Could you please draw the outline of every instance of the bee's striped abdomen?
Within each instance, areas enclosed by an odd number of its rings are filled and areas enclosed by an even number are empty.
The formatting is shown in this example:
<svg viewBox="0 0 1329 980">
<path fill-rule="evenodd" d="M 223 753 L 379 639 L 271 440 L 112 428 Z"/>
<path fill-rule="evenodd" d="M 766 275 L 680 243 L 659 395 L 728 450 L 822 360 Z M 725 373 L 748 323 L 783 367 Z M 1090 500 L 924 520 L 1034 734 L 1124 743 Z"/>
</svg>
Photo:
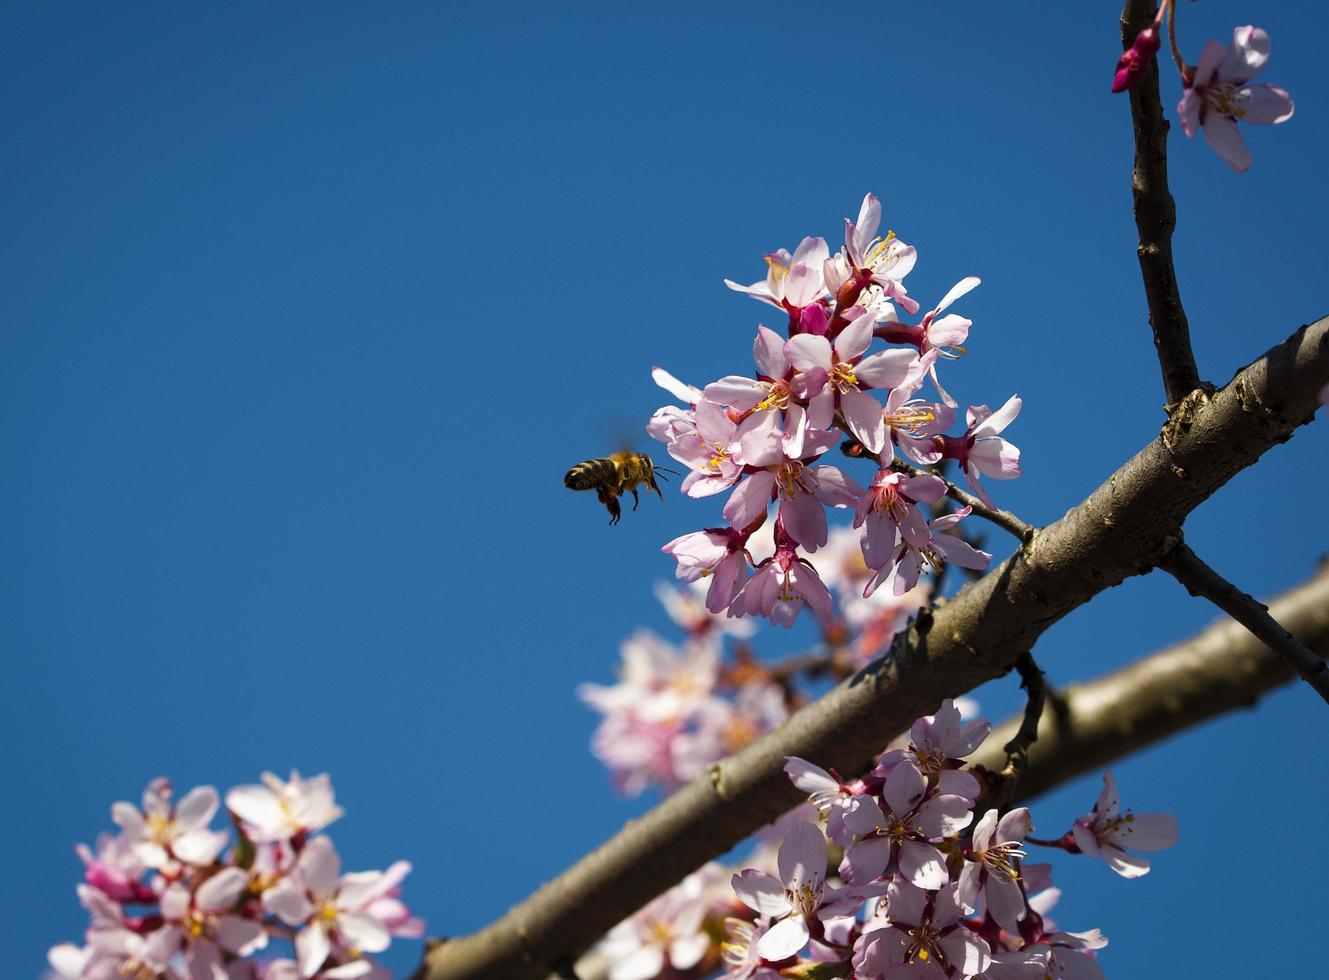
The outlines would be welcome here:
<svg viewBox="0 0 1329 980">
<path fill-rule="evenodd" d="M 565 474 L 564 483 L 566 487 L 575 490 L 585 490 L 616 486 L 618 479 L 617 469 L 611 458 L 600 458 L 584 461 L 574 466 Z"/>
</svg>

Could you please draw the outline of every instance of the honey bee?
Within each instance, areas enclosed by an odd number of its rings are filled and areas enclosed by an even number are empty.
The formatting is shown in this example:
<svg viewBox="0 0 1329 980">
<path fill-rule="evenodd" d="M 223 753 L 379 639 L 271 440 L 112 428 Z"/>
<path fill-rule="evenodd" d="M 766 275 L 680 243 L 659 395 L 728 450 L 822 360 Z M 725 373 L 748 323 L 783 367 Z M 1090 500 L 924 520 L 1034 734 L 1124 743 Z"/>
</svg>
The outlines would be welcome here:
<svg viewBox="0 0 1329 980">
<path fill-rule="evenodd" d="M 611 516 L 610 525 L 618 524 L 622 515 L 618 497 L 625 492 L 631 492 L 633 499 L 633 510 L 637 509 L 639 501 L 637 486 L 643 484 L 663 500 L 663 495 L 655 480 L 658 473 L 663 481 L 665 472 L 677 475 L 676 471 L 655 465 L 649 455 L 624 450 L 607 457 L 588 460 L 575 465 L 564 476 L 564 486 L 577 491 L 594 489 L 600 502 L 605 505 Z"/>
</svg>

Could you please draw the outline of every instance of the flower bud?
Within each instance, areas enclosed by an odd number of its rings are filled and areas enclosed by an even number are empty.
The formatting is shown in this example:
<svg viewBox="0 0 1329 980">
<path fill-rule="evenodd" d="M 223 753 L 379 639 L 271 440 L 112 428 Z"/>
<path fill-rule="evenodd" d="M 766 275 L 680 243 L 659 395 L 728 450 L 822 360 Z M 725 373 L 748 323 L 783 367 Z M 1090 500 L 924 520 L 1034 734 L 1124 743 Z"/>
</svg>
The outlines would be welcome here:
<svg viewBox="0 0 1329 980">
<path fill-rule="evenodd" d="M 1136 85 L 1160 48 L 1161 40 L 1157 23 L 1138 33 L 1131 47 L 1124 52 L 1118 61 L 1111 89 L 1112 93 L 1119 93 Z"/>
</svg>

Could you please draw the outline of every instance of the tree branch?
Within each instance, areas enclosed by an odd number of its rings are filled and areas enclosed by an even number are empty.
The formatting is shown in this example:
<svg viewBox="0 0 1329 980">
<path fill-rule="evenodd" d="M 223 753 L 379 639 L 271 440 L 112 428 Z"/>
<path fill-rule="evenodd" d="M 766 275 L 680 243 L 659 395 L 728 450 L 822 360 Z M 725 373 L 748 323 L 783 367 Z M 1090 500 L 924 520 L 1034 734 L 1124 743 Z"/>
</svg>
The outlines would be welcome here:
<svg viewBox="0 0 1329 980">
<path fill-rule="evenodd" d="M 1226 712 L 1253 707 L 1263 695 L 1294 680 L 1297 674 L 1240 624 L 1225 617 L 1197 635 L 1102 677 L 1047 694 L 1052 707 L 1042 713 L 1036 741 L 1030 742 L 1027 767 L 1010 802 L 1024 802 L 1083 774 L 1098 771 L 1110 763 Z M 1329 563 L 1327 559 L 1315 576 L 1272 601 L 1269 611 L 1320 657 L 1329 657 Z M 1028 710 L 998 725 L 969 762 L 995 772 L 1006 764 L 1008 747 L 1027 723 Z M 607 980 L 609 963 L 596 949 L 578 961 L 581 980 Z"/>
<path fill-rule="evenodd" d="M 1302 677 L 1325 701 L 1329 704 L 1329 670 L 1324 662 L 1291 634 L 1269 613 L 1267 608 L 1223 578 L 1205 563 L 1183 542 L 1179 542 L 1159 566 L 1183 585 L 1191 595 L 1208 599 L 1248 629 Z"/>
<path fill-rule="evenodd" d="M 1176 540 L 1185 516 L 1222 485 L 1314 416 L 1318 392 L 1329 380 L 1329 321 L 1328 317 L 1302 329 L 1244 369 L 1221 391 L 1194 390 L 1173 412 L 1162 432 L 1082 503 L 1034 536 L 997 568 L 936 609 L 925 630 L 916 623 L 885 656 L 732 757 L 717 764 L 479 933 L 432 948 L 418 975 L 433 980 L 488 977 L 540 979 L 551 964 L 576 958 L 608 929 L 651 899 L 675 878 L 717 856 L 799 801 L 783 770 L 784 758 L 793 753 L 844 772 L 864 772 L 877 752 L 918 717 L 933 712 L 941 701 L 1005 673 L 1047 628 L 1099 592 L 1159 564 Z"/>
<path fill-rule="evenodd" d="M 1037 742 L 1030 748 L 1027 769 L 1017 788 L 1016 800 L 1034 798 L 1061 784 L 1221 714 L 1254 706 L 1263 695 L 1294 680 L 1297 673 L 1240 624 L 1225 617 L 1194 637 L 1142 659 L 1108 675 L 1049 694 L 1049 707 L 1040 723 Z M 1270 603 L 1270 612 L 1320 658 L 1329 657 L 1329 562 L 1313 577 Z M 1018 715 L 998 726 L 970 761 L 995 771 L 1005 764 L 1004 740 L 1014 735 L 1024 719 Z"/>
<path fill-rule="evenodd" d="M 1158 62 L 1155 58 L 1139 81 L 1129 92 L 1135 144 L 1132 184 L 1135 217 L 1139 240 L 1137 252 L 1144 284 L 1150 322 L 1165 387 L 1167 412 L 1171 412 L 1185 396 L 1201 385 L 1190 342 L 1187 318 L 1179 295 L 1170 240 L 1176 224 L 1175 204 L 1168 188 L 1166 146 L 1169 123 L 1165 120 L 1160 98 Z M 1130 48 L 1139 32 L 1152 24 L 1159 8 L 1155 0 L 1126 0 L 1121 19 L 1122 48 Z"/>
</svg>

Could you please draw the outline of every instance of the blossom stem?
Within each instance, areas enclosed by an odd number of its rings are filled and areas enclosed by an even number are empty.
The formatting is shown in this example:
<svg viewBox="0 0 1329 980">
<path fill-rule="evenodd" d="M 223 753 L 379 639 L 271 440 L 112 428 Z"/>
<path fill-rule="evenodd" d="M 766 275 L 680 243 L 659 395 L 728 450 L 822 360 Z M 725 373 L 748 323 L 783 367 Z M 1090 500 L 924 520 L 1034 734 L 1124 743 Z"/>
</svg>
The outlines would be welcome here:
<svg viewBox="0 0 1329 980">
<path fill-rule="evenodd" d="M 1163 0 L 1163 7 L 1167 7 L 1169 44 L 1172 56 L 1184 83 L 1187 84 L 1190 77 L 1191 69 L 1184 60 L 1177 45 L 1175 29 L 1176 11 L 1176 4 L 1172 3 L 1169 7 L 1169 0 Z M 1164 8 L 1160 7 L 1160 17 Z"/>
</svg>

